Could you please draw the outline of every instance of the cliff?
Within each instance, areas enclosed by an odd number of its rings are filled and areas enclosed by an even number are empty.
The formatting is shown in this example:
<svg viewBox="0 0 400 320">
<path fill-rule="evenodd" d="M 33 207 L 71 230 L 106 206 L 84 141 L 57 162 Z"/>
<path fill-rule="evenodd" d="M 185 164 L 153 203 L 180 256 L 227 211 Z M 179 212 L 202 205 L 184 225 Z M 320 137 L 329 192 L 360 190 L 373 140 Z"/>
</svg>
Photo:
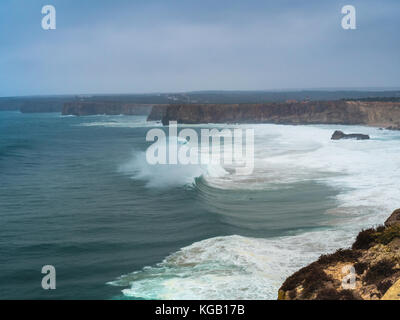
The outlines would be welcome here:
<svg viewBox="0 0 400 320">
<path fill-rule="evenodd" d="M 178 123 L 196 124 L 199 123 L 265 123 L 288 124 L 335 124 L 358 125 L 365 125 L 396 128 L 400 127 L 400 102 L 370 101 L 351 101 L 338 100 L 334 101 L 318 101 L 300 102 L 294 101 L 283 103 L 241 104 L 175 104 L 167 106 L 162 117 L 163 124 L 166 125 L 171 121 L 178 121 Z"/>
<path fill-rule="evenodd" d="M 168 106 L 164 105 L 154 105 L 151 110 L 150 114 L 148 116 L 147 121 L 158 121 L 162 120 L 165 115 Z"/>
<path fill-rule="evenodd" d="M 23 113 L 44 113 L 57 112 L 61 112 L 61 111 L 63 107 L 63 102 L 57 101 L 41 101 L 37 102 L 33 101 L 28 101 L 30 102 L 26 102 L 21 105 L 20 110 Z"/>
<path fill-rule="evenodd" d="M 4 98 L 0 98 L 0 111 L 5 110 L 19 110 L 23 113 L 60 112 L 61 112 L 64 103 L 74 98 L 71 96 L 57 96 L 47 97 L 26 97 Z"/>
<path fill-rule="evenodd" d="M 75 102 L 69 102 L 64 104 L 62 111 L 62 115 L 74 115 L 79 116 L 96 115 L 100 115 L 104 114 L 109 115 L 147 115 L 150 113 L 153 106 L 152 104 L 146 104 L 126 103 L 122 102 L 102 101 L 77 101 Z"/>
<path fill-rule="evenodd" d="M 316 261 L 288 277 L 279 290 L 278 299 L 285 300 L 400 300 L 400 210 L 396 210 L 386 222 L 384 226 L 361 231 L 358 235 L 351 249 L 341 249 L 334 253 L 322 256 Z M 343 273 L 343 268 L 354 267 L 355 275 L 355 286 L 351 288 L 343 286 L 342 282 L 347 273 Z"/>
</svg>

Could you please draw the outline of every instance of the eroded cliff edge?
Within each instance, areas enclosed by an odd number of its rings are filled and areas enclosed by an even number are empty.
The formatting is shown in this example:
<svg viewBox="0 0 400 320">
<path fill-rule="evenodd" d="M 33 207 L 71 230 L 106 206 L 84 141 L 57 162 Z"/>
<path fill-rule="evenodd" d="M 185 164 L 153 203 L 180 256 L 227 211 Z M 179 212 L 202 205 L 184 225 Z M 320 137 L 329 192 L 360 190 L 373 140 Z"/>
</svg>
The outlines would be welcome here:
<svg viewBox="0 0 400 320">
<path fill-rule="evenodd" d="M 288 277 L 279 290 L 278 299 L 287 300 L 400 300 L 400 209 L 394 212 L 385 223 L 385 225 L 361 231 L 350 249 L 341 249 L 332 254 L 322 255 L 319 259 Z M 343 285 L 343 281 L 350 267 L 354 268 L 353 287 L 347 287 L 348 281 Z"/>
<path fill-rule="evenodd" d="M 365 125 L 396 129 L 400 128 L 400 102 L 366 101 L 352 101 L 339 100 L 335 101 L 314 101 L 275 103 L 251 104 L 173 104 L 165 107 L 153 108 L 154 111 L 149 115 L 149 120 L 154 120 L 161 117 L 163 124 L 167 126 L 170 121 L 176 121 L 179 123 L 194 124 L 205 123 L 264 123 L 287 124 L 326 124 Z"/>
</svg>

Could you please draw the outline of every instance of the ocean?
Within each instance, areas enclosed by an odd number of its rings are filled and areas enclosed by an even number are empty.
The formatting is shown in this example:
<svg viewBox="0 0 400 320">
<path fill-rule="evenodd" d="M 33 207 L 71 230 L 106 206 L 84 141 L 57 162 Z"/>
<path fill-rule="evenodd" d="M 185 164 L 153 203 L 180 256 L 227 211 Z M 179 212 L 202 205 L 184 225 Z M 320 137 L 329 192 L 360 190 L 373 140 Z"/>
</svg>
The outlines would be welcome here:
<svg viewBox="0 0 400 320">
<path fill-rule="evenodd" d="M 162 128 L 160 123 L 146 121 L 143 116 L 92 116 L 84 117 L 62 116 L 57 113 L 26 114 L 0 111 L 0 299 L 276 299 L 278 289 L 287 276 L 316 259 L 319 255 L 349 246 L 361 229 L 380 224 L 400 205 L 400 132 L 357 126 L 316 125 L 302 126 L 262 124 L 252 125 L 206 125 L 182 126 L 194 128 L 252 128 L 255 132 L 255 169 L 251 176 L 240 176 L 210 165 L 167 165 L 151 166 L 146 162 L 145 152 L 149 144 L 144 137 L 151 128 Z M 372 139 L 365 141 L 330 141 L 333 130 L 369 134 Z M 41 269 L 44 265 L 53 265 L 56 269 L 56 290 L 43 290 Z"/>
</svg>

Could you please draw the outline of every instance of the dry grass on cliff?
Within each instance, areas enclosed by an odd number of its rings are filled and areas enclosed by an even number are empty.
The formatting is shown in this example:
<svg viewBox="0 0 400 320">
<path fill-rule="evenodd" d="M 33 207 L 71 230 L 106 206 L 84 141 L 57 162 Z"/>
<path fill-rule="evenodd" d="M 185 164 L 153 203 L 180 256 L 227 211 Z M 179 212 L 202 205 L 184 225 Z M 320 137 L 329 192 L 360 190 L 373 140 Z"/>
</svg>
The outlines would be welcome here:
<svg viewBox="0 0 400 320">
<path fill-rule="evenodd" d="M 352 249 L 357 250 L 364 250 L 368 249 L 377 244 L 381 244 L 386 245 L 396 238 L 400 237 L 400 225 L 395 225 L 388 227 L 380 226 L 376 228 L 371 228 L 360 232 L 352 246 Z"/>
<path fill-rule="evenodd" d="M 393 261 L 386 259 L 384 259 L 379 261 L 374 265 L 373 265 L 368 269 L 366 274 L 363 279 L 367 284 L 376 284 L 380 281 L 386 278 L 391 276 L 396 272 L 394 269 L 396 263 Z"/>
<path fill-rule="evenodd" d="M 361 299 L 374 299 L 382 297 L 387 291 L 400 277 L 400 224 L 396 224 L 388 227 L 382 226 L 361 231 L 358 235 L 351 249 L 339 249 L 335 253 L 321 256 L 317 261 L 298 271 L 286 279 L 281 288 L 281 298 L 286 299 L 348 300 Z M 355 268 L 358 286 L 355 290 L 344 290 L 342 287 L 342 266 L 347 263 L 352 264 Z"/>
</svg>

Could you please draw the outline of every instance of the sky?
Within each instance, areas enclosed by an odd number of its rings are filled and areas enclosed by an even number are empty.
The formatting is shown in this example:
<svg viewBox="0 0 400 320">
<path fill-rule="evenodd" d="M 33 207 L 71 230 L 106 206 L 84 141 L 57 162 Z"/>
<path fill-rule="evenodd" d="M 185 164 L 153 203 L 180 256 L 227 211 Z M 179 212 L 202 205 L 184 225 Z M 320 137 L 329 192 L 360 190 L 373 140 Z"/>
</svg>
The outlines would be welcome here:
<svg viewBox="0 0 400 320">
<path fill-rule="evenodd" d="M 400 87 L 400 18 L 400 0 L 262 0 L 83 0 L 0 0 L 0 96 L 72 94 L 97 94 L 175 92 L 206 90 L 255 90 L 375 87 Z M 341 25 L 342 16 L 341 10 L 344 5 L 352 5 L 356 8 L 357 30 L 344 30 Z M 43 30 L 41 26 L 43 16 L 41 12 L 43 5 L 53 5 L 56 10 L 56 30 Z"/>
</svg>

